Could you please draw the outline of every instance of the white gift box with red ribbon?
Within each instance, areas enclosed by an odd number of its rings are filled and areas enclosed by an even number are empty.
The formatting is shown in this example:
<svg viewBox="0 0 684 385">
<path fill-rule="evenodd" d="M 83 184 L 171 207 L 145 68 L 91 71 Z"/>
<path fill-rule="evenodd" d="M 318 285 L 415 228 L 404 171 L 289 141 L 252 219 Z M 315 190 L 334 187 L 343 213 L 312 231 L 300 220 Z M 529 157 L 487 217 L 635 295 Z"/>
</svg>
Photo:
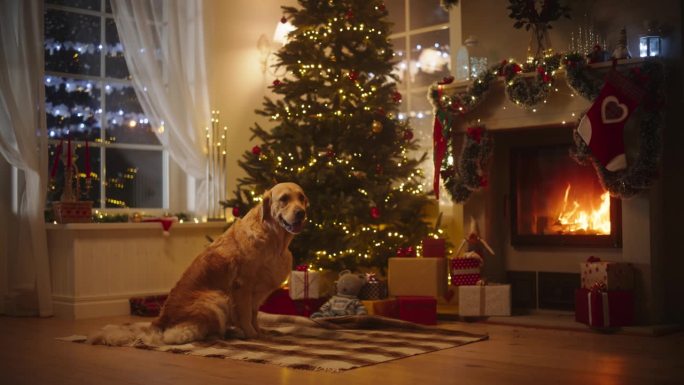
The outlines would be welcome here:
<svg viewBox="0 0 684 385">
<path fill-rule="evenodd" d="M 302 299 L 319 298 L 319 286 L 320 278 L 317 271 L 310 271 L 307 269 L 299 269 L 291 271 L 289 283 L 289 294 L 292 299 Z"/>
</svg>

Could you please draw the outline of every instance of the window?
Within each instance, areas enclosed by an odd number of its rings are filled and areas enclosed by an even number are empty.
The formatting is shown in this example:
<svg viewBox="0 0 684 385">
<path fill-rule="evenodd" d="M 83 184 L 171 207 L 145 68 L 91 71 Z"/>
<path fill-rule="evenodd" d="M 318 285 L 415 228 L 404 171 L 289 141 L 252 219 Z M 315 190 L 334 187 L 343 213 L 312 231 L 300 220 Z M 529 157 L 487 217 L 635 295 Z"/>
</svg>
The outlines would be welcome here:
<svg viewBox="0 0 684 385">
<path fill-rule="evenodd" d="M 63 184 L 63 164 L 53 170 L 58 145 L 63 144 L 61 154 L 66 154 L 69 140 L 76 159 L 81 189 L 81 199 L 92 200 L 95 208 L 105 209 L 128 208 L 166 208 L 168 204 L 167 182 L 168 156 L 141 108 L 133 88 L 108 0 L 45 0 L 44 30 L 46 117 L 49 140 L 49 173 L 56 182 L 48 194 L 48 201 L 59 200 Z M 92 173 L 92 188 L 85 192 L 86 160 L 89 160 Z M 86 154 L 86 142 L 89 150 Z"/>
<path fill-rule="evenodd" d="M 429 85 L 451 75 L 449 28 L 449 14 L 440 6 L 440 0 L 386 0 L 385 3 L 388 10 L 389 18 L 393 24 L 391 38 L 398 62 L 395 72 L 401 82 L 398 86 L 399 92 L 403 95 L 403 99 L 399 119 L 410 119 L 411 126 L 423 152 L 427 150 L 429 161 L 424 164 L 424 172 L 428 177 L 425 182 L 431 184 L 434 167 L 432 161 L 432 149 L 433 111 L 427 97 Z"/>
</svg>

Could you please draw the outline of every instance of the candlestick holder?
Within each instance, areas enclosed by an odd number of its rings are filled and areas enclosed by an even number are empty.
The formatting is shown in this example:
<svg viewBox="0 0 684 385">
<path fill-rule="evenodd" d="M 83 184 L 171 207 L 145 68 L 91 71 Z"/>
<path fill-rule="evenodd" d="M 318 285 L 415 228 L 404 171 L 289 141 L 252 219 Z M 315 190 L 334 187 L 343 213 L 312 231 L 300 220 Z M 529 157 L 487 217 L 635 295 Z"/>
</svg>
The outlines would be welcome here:
<svg viewBox="0 0 684 385">
<path fill-rule="evenodd" d="M 69 139 L 67 152 L 63 154 L 62 147 L 64 142 L 60 142 L 51 174 L 52 183 L 54 183 L 54 176 L 60 160 L 64 167 L 63 190 L 59 201 L 53 201 L 52 205 L 55 221 L 62 224 L 67 223 L 87 223 L 92 221 L 92 209 L 93 201 L 88 201 L 80 200 L 81 194 L 81 190 L 78 168 L 76 164 L 77 157 L 71 150 L 71 140 Z M 90 175 L 87 175 L 85 187 L 86 187 L 86 195 L 91 186 L 89 179 Z M 90 167 L 85 167 L 88 172 Z"/>
<path fill-rule="evenodd" d="M 206 173 L 207 187 L 206 198 L 208 211 L 207 216 L 207 221 L 225 221 L 226 218 L 225 209 L 219 202 L 225 199 L 226 192 L 227 170 L 227 126 L 220 127 L 220 111 L 212 111 L 211 126 L 206 128 L 206 148 L 207 164 Z"/>
</svg>

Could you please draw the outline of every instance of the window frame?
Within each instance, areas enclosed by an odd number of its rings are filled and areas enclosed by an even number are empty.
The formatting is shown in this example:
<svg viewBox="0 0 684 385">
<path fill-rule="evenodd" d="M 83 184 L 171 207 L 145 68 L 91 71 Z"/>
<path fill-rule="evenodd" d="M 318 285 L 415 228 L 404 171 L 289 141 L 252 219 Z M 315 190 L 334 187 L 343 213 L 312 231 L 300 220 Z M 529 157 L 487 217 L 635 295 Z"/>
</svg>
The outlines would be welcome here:
<svg viewBox="0 0 684 385">
<path fill-rule="evenodd" d="M 100 90 L 99 107 L 101 111 L 98 119 L 100 126 L 98 137 L 99 141 L 89 141 L 90 150 L 98 149 L 100 158 L 99 180 L 100 194 L 97 202 L 93 202 L 93 209 L 102 212 L 120 213 L 134 211 L 142 211 L 153 214 L 160 214 L 169 210 L 170 161 L 168 149 L 162 143 L 156 144 L 117 143 L 107 142 L 106 136 L 107 120 L 106 108 L 107 98 L 105 86 L 109 84 L 122 84 L 133 87 L 133 82 L 129 79 L 106 77 L 106 55 L 105 51 L 100 51 L 100 65 L 99 76 L 45 70 L 43 78 L 52 77 L 57 77 L 96 82 L 101 85 Z M 162 207 L 107 207 L 107 199 L 106 188 L 107 178 L 106 155 L 107 149 L 138 150 L 160 152 L 162 159 L 161 163 L 162 181 L 161 185 Z M 106 41 L 107 20 L 114 21 L 113 14 L 106 10 L 107 0 L 100 0 L 100 10 L 91 10 L 63 5 L 52 4 L 44 0 L 44 11 L 55 10 L 97 17 L 100 19 L 100 42 L 104 45 Z M 60 139 L 52 139 L 48 137 L 48 145 L 56 145 L 60 144 Z M 74 146 L 85 145 L 85 141 L 71 140 Z M 168 135 L 164 131 L 161 135 Z M 47 102 L 46 98 L 43 103 Z"/>
</svg>

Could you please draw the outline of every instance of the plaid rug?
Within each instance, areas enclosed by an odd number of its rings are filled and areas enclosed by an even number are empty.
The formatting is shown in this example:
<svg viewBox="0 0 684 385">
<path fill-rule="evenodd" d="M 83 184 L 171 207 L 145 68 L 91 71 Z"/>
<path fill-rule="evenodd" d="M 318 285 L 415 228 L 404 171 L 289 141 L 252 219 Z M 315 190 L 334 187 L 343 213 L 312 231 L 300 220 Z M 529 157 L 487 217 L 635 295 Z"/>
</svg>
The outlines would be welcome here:
<svg viewBox="0 0 684 385">
<path fill-rule="evenodd" d="M 298 369 L 337 372 L 380 363 L 416 355 L 458 346 L 487 339 L 487 335 L 477 335 L 456 331 L 424 326 L 394 319 L 376 316 L 354 316 L 313 320 L 304 317 L 259 313 L 260 325 L 270 338 L 262 340 L 220 339 L 197 342 L 181 345 L 151 346 L 138 341 L 130 345 L 136 348 L 191 355 L 242 360 L 250 362 L 272 364 Z M 87 336 L 76 335 L 57 339 L 75 342 L 86 342 Z"/>
</svg>

